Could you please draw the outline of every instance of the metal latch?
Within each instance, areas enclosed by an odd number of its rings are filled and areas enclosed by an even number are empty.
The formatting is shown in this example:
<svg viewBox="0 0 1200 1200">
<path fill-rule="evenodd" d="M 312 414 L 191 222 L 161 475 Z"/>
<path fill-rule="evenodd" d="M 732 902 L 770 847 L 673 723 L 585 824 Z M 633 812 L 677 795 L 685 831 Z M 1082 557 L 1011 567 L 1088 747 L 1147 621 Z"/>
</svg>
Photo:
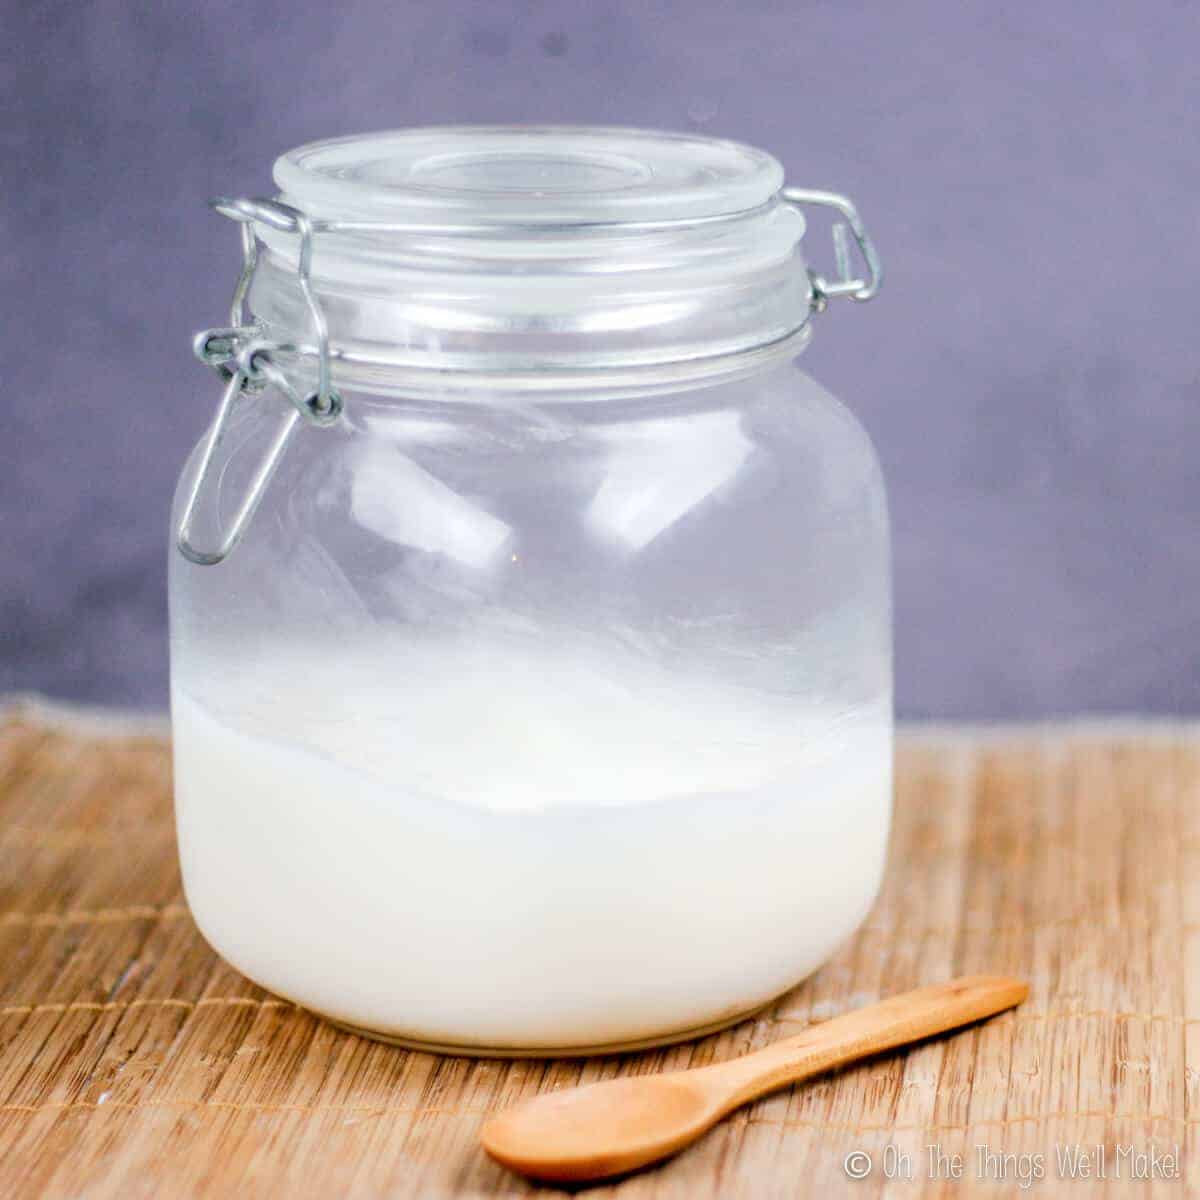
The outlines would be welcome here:
<svg viewBox="0 0 1200 1200">
<path fill-rule="evenodd" d="M 814 206 L 832 209 L 845 219 L 834 224 L 832 234 L 838 279 L 830 281 L 810 268 L 808 272 L 812 289 L 812 303 L 815 311 L 824 311 L 829 299 L 848 296 L 856 301 L 871 300 L 881 287 L 883 279 L 882 263 L 856 208 L 850 199 L 838 193 L 784 186 L 781 193 L 783 199 L 799 208 Z M 853 273 L 847 231 L 852 235 L 867 272 L 865 279 Z"/>
<path fill-rule="evenodd" d="M 306 215 L 283 203 L 265 199 L 216 199 L 210 204 L 217 212 L 240 223 L 243 262 L 232 300 L 230 326 L 200 332 L 192 342 L 196 357 L 216 370 L 227 383 L 214 420 L 204 442 L 197 471 L 185 498 L 176 535 L 177 546 L 186 559 L 199 565 L 214 565 L 224 560 L 239 543 L 301 419 L 319 428 L 335 424 L 344 408 L 341 396 L 331 387 L 329 338 L 326 319 L 311 287 L 313 225 Z M 245 323 L 245 302 L 258 260 L 255 222 L 299 237 L 298 279 L 315 334 L 318 375 L 317 390 L 302 397 L 273 360 L 274 352 L 301 353 L 307 348 L 265 341 L 258 326 Z M 269 384 L 281 390 L 292 407 L 276 432 L 225 535 L 214 549 L 200 549 L 190 540 L 197 503 L 212 472 L 214 458 L 236 405 L 244 397 L 259 393 Z"/>
</svg>

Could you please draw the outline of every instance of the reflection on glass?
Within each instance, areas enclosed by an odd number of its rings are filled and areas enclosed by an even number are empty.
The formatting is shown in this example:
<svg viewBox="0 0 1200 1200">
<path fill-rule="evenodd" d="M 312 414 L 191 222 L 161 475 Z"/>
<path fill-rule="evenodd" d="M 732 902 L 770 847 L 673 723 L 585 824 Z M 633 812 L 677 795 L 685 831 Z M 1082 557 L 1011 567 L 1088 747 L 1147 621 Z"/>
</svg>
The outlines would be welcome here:
<svg viewBox="0 0 1200 1200">
<path fill-rule="evenodd" d="M 394 448 L 379 446 L 368 449 L 357 466 L 352 485 L 352 513 L 358 524 L 397 545 L 443 554 L 471 568 L 484 569 L 500 559 L 512 536 L 512 528 L 495 516 L 473 504 Z"/>
<path fill-rule="evenodd" d="M 613 427 L 603 434 L 613 447 L 605 479 L 588 508 L 585 520 L 594 533 L 637 552 L 643 548 L 735 476 L 754 448 L 743 432 L 738 412 L 707 412 L 679 418 L 630 423 Z"/>
</svg>

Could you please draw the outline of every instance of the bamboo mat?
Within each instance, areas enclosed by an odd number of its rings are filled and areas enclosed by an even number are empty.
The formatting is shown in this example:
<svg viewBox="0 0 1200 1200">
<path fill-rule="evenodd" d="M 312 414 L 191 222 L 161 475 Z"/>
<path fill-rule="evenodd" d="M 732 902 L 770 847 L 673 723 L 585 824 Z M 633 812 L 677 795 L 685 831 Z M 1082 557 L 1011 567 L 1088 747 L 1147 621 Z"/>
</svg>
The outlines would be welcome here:
<svg viewBox="0 0 1200 1200">
<path fill-rule="evenodd" d="M 484 1113 L 536 1092 L 595 1078 L 704 1063 L 736 1054 L 883 995 L 964 972 L 1009 972 L 1029 978 L 1032 997 L 1018 1013 L 756 1102 L 665 1167 L 589 1192 L 589 1197 L 890 1196 L 1013 1194 L 1037 1153 L 1047 1155 L 1031 1194 L 1087 1196 L 1092 1184 L 1061 1181 L 1060 1148 L 1104 1146 L 1111 1195 L 1113 1171 L 1144 1166 L 1161 1177 L 1131 1188 L 1140 1197 L 1200 1191 L 1200 729 L 1069 727 L 975 735 L 954 730 L 905 735 L 899 746 L 897 808 L 888 881 L 867 926 L 824 968 L 761 1017 L 694 1044 L 619 1059 L 505 1062 L 442 1058 L 390 1048 L 339 1031 L 250 984 L 210 952 L 192 924 L 180 892 L 171 824 L 169 752 L 162 738 L 78 729 L 18 711 L 0 718 L 0 1197 L 515 1196 L 535 1191 L 484 1159 L 474 1139 Z M 1182 1182 L 1161 1179 L 1171 1168 L 1135 1157 L 1180 1147 Z M 853 1150 L 872 1156 L 871 1175 L 850 1181 L 843 1165 Z"/>
</svg>

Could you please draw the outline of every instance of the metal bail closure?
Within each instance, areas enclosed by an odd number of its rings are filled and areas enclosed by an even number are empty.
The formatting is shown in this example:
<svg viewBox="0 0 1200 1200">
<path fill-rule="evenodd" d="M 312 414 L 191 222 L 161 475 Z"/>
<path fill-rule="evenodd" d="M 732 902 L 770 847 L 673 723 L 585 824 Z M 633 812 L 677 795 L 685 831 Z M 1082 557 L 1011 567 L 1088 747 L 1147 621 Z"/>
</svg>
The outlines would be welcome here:
<svg viewBox="0 0 1200 1200">
<path fill-rule="evenodd" d="M 183 506 L 175 541 L 182 555 L 192 563 L 206 566 L 221 563 L 240 541 L 302 417 L 310 424 L 324 428 L 337 422 L 344 405 L 331 383 L 330 352 L 327 324 L 311 286 L 313 227 L 309 219 L 297 210 L 273 200 L 213 200 L 212 208 L 240 223 L 243 260 L 231 307 L 231 326 L 204 330 L 194 338 L 193 349 L 199 360 L 216 370 L 226 385 Z M 313 352 L 312 348 L 264 341 L 257 325 L 245 323 L 245 301 L 258 261 L 254 222 L 300 236 L 300 248 L 297 273 L 316 336 L 317 390 L 303 398 L 271 358 L 272 352 L 301 355 Z M 290 408 L 258 466 L 233 519 L 219 544 L 212 550 L 199 549 L 191 539 L 198 502 L 213 471 L 214 459 L 239 398 L 259 393 L 269 384 L 281 390 L 290 403 Z"/>
<path fill-rule="evenodd" d="M 214 565 L 223 561 L 239 542 L 290 440 L 300 416 L 296 409 L 289 412 L 272 441 L 270 448 L 257 469 L 252 482 L 230 526 L 220 544 L 214 550 L 202 550 L 193 545 L 190 539 L 197 503 L 212 469 L 214 455 L 222 440 L 236 401 L 245 391 L 248 377 L 239 370 L 232 373 L 225 389 L 213 424 L 207 436 L 199 466 L 186 498 L 177 533 L 177 546 L 185 558 L 198 565 Z"/>
<path fill-rule="evenodd" d="M 877 251 L 855 206 L 849 198 L 837 193 L 784 186 L 781 193 L 784 200 L 799 208 L 812 206 L 832 209 L 844 219 L 833 226 L 832 234 L 838 278 L 832 281 L 810 269 L 808 273 L 812 290 L 812 308 L 819 313 L 825 310 L 829 299 L 848 296 L 856 301 L 867 301 L 875 296 L 883 283 L 883 267 Z M 852 236 L 868 273 L 865 279 L 853 273 L 847 229 Z"/>
<path fill-rule="evenodd" d="M 205 441 L 198 468 L 185 501 L 176 538 L 179 551 L 191 562 L 207 566 L 222 562 L 238 544 L 302 417 L 310 424 L 327 427 L 339 419 L 343 402 L 331 383 L 331 353 L 327 322 L 311 284 L 314 233 L 344 230 L 394 232 L 464 231 L 460 226 L 393 225 L 356 222 L 314 221 L 298 209 L 273 199 L 220 199 L 211 202 L 211 208 L 240 224 L 243 260 L 231 307 L 230 325 L 201 332 L 193 342 L 196 356 L 220 375 L 226 384 L 216 416 Z M 191 534 L 198 500 L 212 473 L 214 457 L 239 398 L 260 392 L 269 384 L 281 389 L 293 407 L 273 438 L 226 533 L 215 550 L 201 550 L 192 543 Z M 258 261 L 256 225 L 299 237 L 297 278 L 315 336 L 315 346 L 264 341 L 259 325 L 246 322 L 245 305 Z M 832 227 L 837 278 L 831 280 L 809 268 L 811 312 L 823 312 L 831 298 L 872 299 L 883 282 L 882 264 L 853 202 L 838 193 L 784 186 L 781 199 L 801 209 L 811 206 L 833 209 L 842 219 Z M 317 389 L 303 398 L 271 359 L 274 351 L 298 358 L 316 358 Z M 866 269 L 865 276 L 853 270 L 848 232 Z M 644 223 L 640 229 L 658 228 L 658 223 Z"/>
</svg>

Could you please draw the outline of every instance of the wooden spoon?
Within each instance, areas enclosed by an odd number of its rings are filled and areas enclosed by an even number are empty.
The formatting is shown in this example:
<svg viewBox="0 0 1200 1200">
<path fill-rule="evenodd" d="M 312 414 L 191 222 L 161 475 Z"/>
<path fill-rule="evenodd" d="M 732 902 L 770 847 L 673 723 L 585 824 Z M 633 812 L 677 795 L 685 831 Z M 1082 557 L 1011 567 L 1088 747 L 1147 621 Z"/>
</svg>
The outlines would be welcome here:
<svg viewBox="0 0 1200 1200">
<path fill-rule="evenodd" d="M 592 1180 L 622 1174 L 678 1152 L 736 1108 L 771 1091 L 847 1063 L 983 1019 L 1022 1003 L 1028 992 L 1026 983 L 1008 977 L 972 976 L 912 991 L 824 1022 L 754 1053 L 699 1069 L 617 1079 L 539 1096 L 489 1120 L 480 1131 L 483 1148 L 498 1162 L 532 1178 L 560 1182 Z"/>
</svg>

